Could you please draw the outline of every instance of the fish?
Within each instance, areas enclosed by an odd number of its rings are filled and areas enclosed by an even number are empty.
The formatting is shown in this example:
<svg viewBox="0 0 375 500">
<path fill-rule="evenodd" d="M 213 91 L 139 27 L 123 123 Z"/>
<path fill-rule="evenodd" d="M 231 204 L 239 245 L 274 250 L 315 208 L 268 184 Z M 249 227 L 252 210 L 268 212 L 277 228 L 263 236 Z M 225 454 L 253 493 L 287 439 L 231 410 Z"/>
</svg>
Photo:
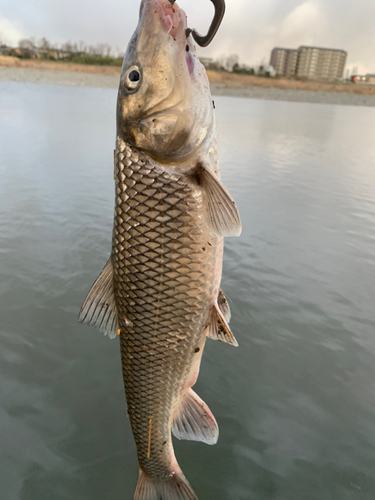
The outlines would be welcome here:
<svg viewBox="0 0 375 500">
<path fill-rule="evenodd" d="M 115 187 L 115 208 L 111 254 L 101 273 L 89 292 L 82 306 L 79 321 L 96 327 L 111 338 L 119 337 L 122 369 L 128 413 L 138 455 L 139 475 L 133 500 L 198 500 L 196 495 L 179 466 L 174 453 L 171 434 L 178 439 L 198 441 L 212 445 L 217 442 L 219 432 L 217 422 L 206 404 L 192 389 L 198 377 L 202 356 L 207 338 L 216 339 L 234 346 L 238 344 L 229 326 L 230 312 L 228 302 L 220 286 L 222 270 L 224 236 L 240 236 L 241 222 L 237 206 L 220 179 L 214 106 L 205 69 L 199 60 L 193 38 L 187 29 L 186 13 L 175 3 L 165 0 L 142 0 L 137 28 L 129 43 L 123 60 L 117 102 L 117 125 L 114 169 Z"/>
</svg>

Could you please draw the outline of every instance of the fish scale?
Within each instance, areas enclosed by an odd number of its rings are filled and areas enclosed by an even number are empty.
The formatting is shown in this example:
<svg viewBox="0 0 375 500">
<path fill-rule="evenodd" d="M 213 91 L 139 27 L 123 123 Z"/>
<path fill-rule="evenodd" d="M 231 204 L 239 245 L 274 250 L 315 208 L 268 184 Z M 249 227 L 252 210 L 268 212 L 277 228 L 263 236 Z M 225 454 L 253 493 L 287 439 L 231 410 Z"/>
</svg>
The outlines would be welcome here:
<svg viewBox="0 0 375 500">
<path fill-rule="evenodd" d="M 172 416 L 181 404 L 184 386 L 189 382 L 189 376 L 195 358 L 201 355 L 205 341 L 209 309 L 216 299 L 219 291 L 222 253 L 222 239 L 210 233 L 205 219 L 202 215 L 205 201 L 201 190 L 192 176 L 157 163 L 118 139 L 116 153 L 116 202 L 112 254 L 116 302 L 118 310 L 122 365 L 128 411 L 142 469 L 151 477 L 166 478 L 173 474 L 171 459 L 172 448 L 170 432 Z"/>
</svg>

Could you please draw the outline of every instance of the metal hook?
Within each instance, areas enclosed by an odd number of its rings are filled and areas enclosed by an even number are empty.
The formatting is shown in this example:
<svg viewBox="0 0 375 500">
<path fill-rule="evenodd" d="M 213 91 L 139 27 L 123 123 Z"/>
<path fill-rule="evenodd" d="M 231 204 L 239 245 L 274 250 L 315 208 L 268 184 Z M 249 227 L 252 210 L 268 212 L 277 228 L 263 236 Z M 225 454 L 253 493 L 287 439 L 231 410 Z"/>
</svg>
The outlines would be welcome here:
<svg viewBox="0 0 375 500">
<path fill-rule="evenodd" d="M 207 47 L 211 42 L 215 36 L 221 24 L 225 11 L 225 0 L 211 0 L 215 8 L 215 12 L 214 17 L 208 32 L 206 36 L 201 35 L 194 29 L 187 29 L 186 34 L 187 38 L 191 33 L 196 43 L 201 47 Z M 172 4 L 172 1 L 175 2 L 175 0 L 169 0 Z"/>
</svg>

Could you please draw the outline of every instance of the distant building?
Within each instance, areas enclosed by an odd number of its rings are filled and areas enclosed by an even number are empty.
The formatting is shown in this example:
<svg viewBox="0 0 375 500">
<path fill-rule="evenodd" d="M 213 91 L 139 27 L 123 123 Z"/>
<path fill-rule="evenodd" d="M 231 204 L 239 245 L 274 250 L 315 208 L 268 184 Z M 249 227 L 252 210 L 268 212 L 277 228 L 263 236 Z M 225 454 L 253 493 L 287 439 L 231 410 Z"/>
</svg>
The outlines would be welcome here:
<svg viewBox="0 0 375 500">
<path fill-rule="evenodd" d="M 354 83 L 366 83 L 367 78 L 366 75 L 360 75 L 356 74 L 351 76 L 351 81 Z"/>
<path fill-rule="evenodd" d="M 274 48 L 271 53 L 271 60 L 270 64 L 274 67 L 278 76 L 295 76 L 323 80 L 338 80 L 342 79 L 346 61 L 347 53 L 342 50 L 304 46 L 300 46 L 297 50 L 295 49 Z"/>
<path fill-rule="evenodd" d="M 273 67 L 276 73 L 276 76 L 293 76 L 296 74 L 298 54 L 298 50 L 294 49 L 278 48 L 274 48 L 271 53 L 270 65 Z"/>
<path fill-rule="evenodd" d="M 316 47 L 300 46 L 298 52 L 297 77 L 306 77 L 310 79 L 335 80 L 340 80 L 343 76 L 347 55 L 343 50 L 320 48 Z"/>
<path fill-rule="evenodd" d="M 358 75 L 352 75 L 351 77 L 351 81 L 354 83 L 371 84 L 375 84 L 375 74 L 360 75 L 356 74 Z"/>
</svg>

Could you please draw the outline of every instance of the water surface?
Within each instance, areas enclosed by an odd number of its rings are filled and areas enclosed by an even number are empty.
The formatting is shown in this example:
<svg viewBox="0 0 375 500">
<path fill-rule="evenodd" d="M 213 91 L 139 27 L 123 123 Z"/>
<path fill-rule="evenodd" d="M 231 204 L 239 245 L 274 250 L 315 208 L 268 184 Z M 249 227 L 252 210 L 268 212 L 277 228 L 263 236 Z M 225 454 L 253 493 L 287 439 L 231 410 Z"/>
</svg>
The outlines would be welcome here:
<svg viewBox="0 0 375 500">
<path fill-rule="evenodd" d="M 237 349 L 209 340 L 196 390 L 214 412 L 221 430 L 217 446 L 186 442 L 176 442 L 176 457 L 201 500 L 340 500 L 373 499 L 375 490 L 375 257 L 375 109 L 369 108 L 239 99 L 220 97 L 216 101 L 223 181 L 238 203 L 244 227 L 241 239 L 227 239 L 222 287 L 231 299 L 232 329 L 241 346 Z M 131 499 L 137 476 L 136 454 L 126 412 L 118 343 L 77 322 L 77 313 L 87 291 L 109 256 L 113 212 L 113 158 L 116 90 L 60 87 L 1 82 L 0 87 L 0 455 L 1 497 L 5 500 L 56 500 Z"/>
</svg>

